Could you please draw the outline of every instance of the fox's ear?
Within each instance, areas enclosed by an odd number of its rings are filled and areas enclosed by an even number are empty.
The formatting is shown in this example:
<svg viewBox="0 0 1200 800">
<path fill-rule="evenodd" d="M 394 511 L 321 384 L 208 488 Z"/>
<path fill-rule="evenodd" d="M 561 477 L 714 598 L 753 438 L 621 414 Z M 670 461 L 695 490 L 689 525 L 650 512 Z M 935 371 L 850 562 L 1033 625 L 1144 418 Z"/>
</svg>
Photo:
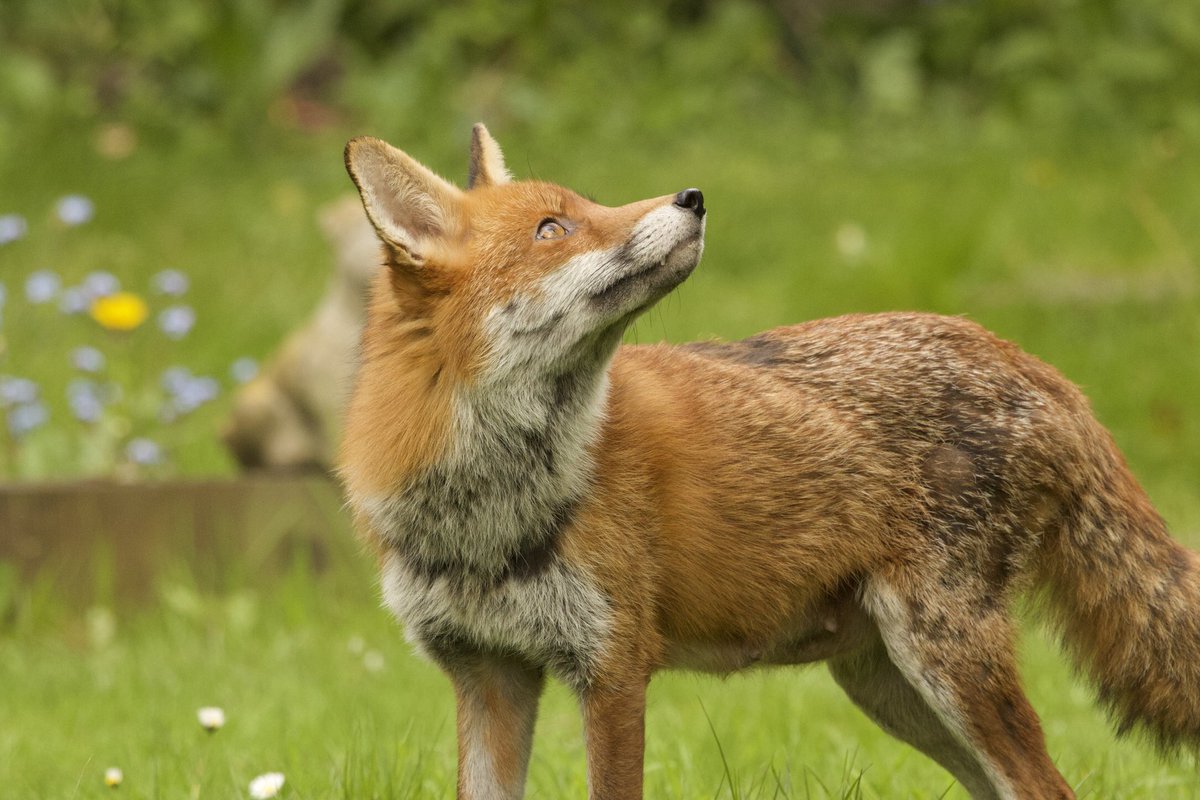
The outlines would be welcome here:
<svg viewBox="0 0 1200 800">
<path fill-rule="evenodd" d="M 468 189 L 479 187 L 504 184 L 511 181 L 511 176 L 505 166 L 503 155 L 499 146 L 482 123 L 477 123 L 473 126 L 468 177 Z"/>
<path fill-rule="evenodd" d="M 360 136 L 348 142 L 345 151 L 346 168 L 358 189 L 367 215 L 382 239 L 396 250 L 397 254 L 413 265 L 423 264 L 430 240 L 440 237 L 453 229 L 462 198 L 462 192 L 398 149 L 378 139 Z"/>
</svg>

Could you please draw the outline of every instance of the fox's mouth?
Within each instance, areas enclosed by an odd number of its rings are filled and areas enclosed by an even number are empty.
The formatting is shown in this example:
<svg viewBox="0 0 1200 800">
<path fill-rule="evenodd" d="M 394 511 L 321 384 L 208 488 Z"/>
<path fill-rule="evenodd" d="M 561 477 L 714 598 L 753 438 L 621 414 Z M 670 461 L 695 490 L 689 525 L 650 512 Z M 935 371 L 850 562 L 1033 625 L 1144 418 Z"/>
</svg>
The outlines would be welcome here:
<svg viewBox="0 0 1200 800">
<path fill-rule="evenodd" d="M 599 291 L 592 293 L 589 298 L 595 301 L 603 302 L 607 299 L 616 296 L 640 279 L 662 268 L 666 262 L 665 258 L 635 272 L 623 276 Z"/>
<path fill-rule="evenodd" d="M 589 299 L 598 305 L 609 306 L 619 303 L 622 298 L 636 287 L 647 282 L 655 282 L 656 274 L 669 279 L 662 288 L 669 290 L 688 276 L 699 260 L 702 236 L 698 233 L 676 244 L 667 255 L 645 267 L 622 276 L 604 288 L 590 294 Z"/>
</svg>

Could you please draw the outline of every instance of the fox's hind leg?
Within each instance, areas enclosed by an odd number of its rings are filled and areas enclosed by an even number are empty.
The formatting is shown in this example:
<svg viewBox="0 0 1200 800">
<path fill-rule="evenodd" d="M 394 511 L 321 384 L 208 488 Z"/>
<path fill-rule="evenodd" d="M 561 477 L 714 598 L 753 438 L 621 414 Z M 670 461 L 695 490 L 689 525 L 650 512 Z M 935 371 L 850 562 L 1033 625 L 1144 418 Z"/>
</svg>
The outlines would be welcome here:
<svg viewBox="0 0 1200 800">
<path fill-rule="evenodd" d="M 872 641 L 855 652 L 831 660 L 828 665 L 832 676 L 855 704 L 883 730 L 924 753 L 951 773 L 976 800 L 1000 800 L 1001 796 L 995 791 L 975 756 L 941 720 L 890 659 L 882 641 L 876 634 Z"/>
<path fill-rule="evenodd" d="M 1049 758 L 1038 718 L 1021 689 L 1013 647 L 1013 626 L 1004 603 L 996 600 L 1005 587 L 986 585 L 954 571 L 944 572 L 927 562 L 921 568 L 874 576 L 865 584 L 862 597 L 865 609 L 875 621 L 890 660 L 947 730 L 973 755 L 987 784 L 983 789 L 963 781 L 975 798 L 1000 798 L 1004 800 L 1073 800 L 1074 794 Z M 936 730 L 925 735 L 936 741 L 941 737 Z"/>
</svg>

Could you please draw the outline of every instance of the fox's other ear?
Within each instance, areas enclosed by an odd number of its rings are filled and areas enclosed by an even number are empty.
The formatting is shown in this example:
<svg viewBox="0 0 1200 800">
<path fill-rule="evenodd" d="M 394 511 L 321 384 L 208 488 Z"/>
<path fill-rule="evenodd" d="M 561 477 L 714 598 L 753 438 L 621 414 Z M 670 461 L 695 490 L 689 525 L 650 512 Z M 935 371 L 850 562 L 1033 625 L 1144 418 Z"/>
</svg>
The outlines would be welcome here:
<svg viewBox="0 0 1200 800">
<path fill-rule="evenodd" d="M 412 264 L 419 265 L 424 261 L 427 242 L 452 230 L 462 197 L 461 191 L 398 149 L 378 139 L 360 136 L 348 142 L 345 151 L 346 168 L 359 191 L 366 213 L 381 238 Z"/>
<path fill-rule="evenodd" d="M 473 126 L 468 177 L 468 189 L 484 186 L 501 185 L 511 181 L 511 176 L 505 166 L 503 155 L 499 146 L 482 123 L 477 123 Z"/>
</svg>

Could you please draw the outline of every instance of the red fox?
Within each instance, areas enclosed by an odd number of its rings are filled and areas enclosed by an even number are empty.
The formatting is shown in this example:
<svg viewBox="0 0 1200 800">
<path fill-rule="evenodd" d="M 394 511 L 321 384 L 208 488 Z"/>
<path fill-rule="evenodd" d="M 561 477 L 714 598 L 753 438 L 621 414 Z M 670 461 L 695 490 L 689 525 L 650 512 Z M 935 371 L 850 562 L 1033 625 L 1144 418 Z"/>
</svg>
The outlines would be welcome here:
<svg viewBox="0 0 1200 800">
<path fill-rule="evenodd" d="M 663 667 L 725 672 L 756 666 L 826 661 L 837 683 L 880 727 L 941 763 L 975 798 L 1073 798 L 1073 791 L 1049 758 L 1038 718 L 1021 689 L 1014 653 L 1013 597 L 1022 591 L 1043 591 L 1066 645 L 1122 729 L 1141 728 L 1167 746 L 1200 742 L 1200 564 L 1172 538 L 1081 393 L 1054 369 L 965 319 L 913 313 L 845 316 L 776 329 L 737 342 L 620 346 L 628 324 L 688 277 L 702 257 L 706 208 L 697 188 L 610 209 L 550 183 L 511 180 L 496 142 L 480 124 L 473 131 L 468 188 L 462 191 L 382 140 L 353 139 L 345 161 L 381 241 L 386 265 L 376 277 L 340 456 L 341 474 L 358 523 L 379 549 L 384 597 L 414 643 L 451 677 L 457 701 L 459 799 L 521 798 L 542 681 L 554 675 L 578 694 L 585 723 L 589 795 L 594 800 L 642 797 L 645 691 L 652 674 Z"/>
</svg>

